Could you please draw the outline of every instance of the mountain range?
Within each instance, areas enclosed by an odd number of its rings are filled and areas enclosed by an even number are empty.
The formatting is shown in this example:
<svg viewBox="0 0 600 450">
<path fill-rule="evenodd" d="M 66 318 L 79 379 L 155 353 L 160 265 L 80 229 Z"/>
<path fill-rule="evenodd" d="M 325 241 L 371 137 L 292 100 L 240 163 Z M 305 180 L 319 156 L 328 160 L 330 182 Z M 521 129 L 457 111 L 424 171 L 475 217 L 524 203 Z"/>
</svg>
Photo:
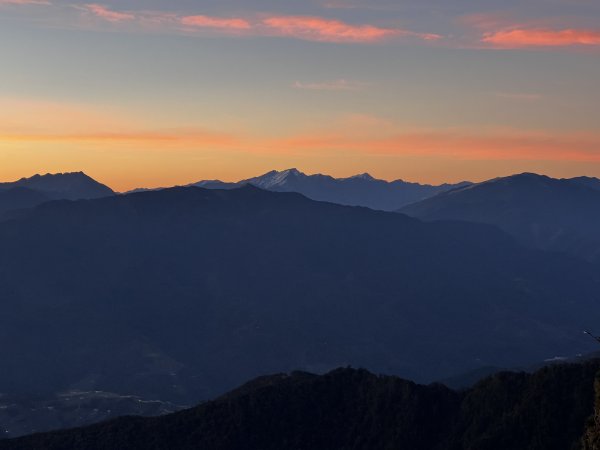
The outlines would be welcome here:
<svg viewBox="0 0 600 450">
<path fill-rule="evenodd" d="M 339 369 L 322 376 L 299 372 L 259 378 L 215 400 L 185 411 L 157 418 L 127 417 L 83 428 L 36 435 L 0 442 L 0 450 L 108 450 L 118 449 L 139 450 L 192 449 L 219 450 L 363 450 L 396 449 L 427 450 L 594 450 L 598 442 L 598 424 L 592 417 L 600 412 L 600 402 L 594 400 L 596 382 L 596 397 L 600 392 L 597 376 L 600 361 L 596 360 L 583 364 L 548 367 L 533 374 L 517 373 L 499 373 L 464 391 L 453 391 L 442 385 L 421 386 L 395 377 L 374 375 L 364 370 Z"/>
<path fill-rule="evenodd" d="M 600 310 L 600 276 L 595 267 L 585 261 L 528 249 L 492 226 L 466 223 L 425 223 L 403 215 L 313 201 L 299 194 L 270 192 L 249 186 L 231 190 L 177 188 L 90 200 L 48 202 L 0 225 L 0 354 L 11 363 L 0 370 L 0 385 L 5 393 L 47 395 L 71 390 L 102 391 L 187 404 L 210 398 L 260 374 L 299 369 L 319 372 L 350 364 L 421 381 L 439 379 L 482 366 L 513 367 L 548 358 L 592 351 L 595 343 L 580 331 L 594 326 Z"/>
<path fill-rule="evenodd" d="M 0 214 L 13 210 L 33 207 L 52 200 L 67 200 L 90 199 L 114 195 L 114 191 L 108 187 L 94 180 L 82 172 L 68 173 L 38 175 L 28 178 L 22 178 L 17 181 L 0 183 Z"/>
<path fill-rule="evenodd" d="M 600 256 L 600 180 L 593 178 L 556 179 L 531 173 L 525 173 L 508 177 L 495 179 L 441 193 L 433 197 L 402 208 L 400 212 L 425 220 L 457 220 L 495 225 L 518 239 L 522 243 L 541 249 L 568 253 L 596 261 Z"/>
<path fill-rule="evenodd" d="M 323 174 L 307 175 L 294 168 L 282 171 L 272 171 L 260 176 L 239 181 L 235 183 L 228 183 L 217 180 L 200 181 L 192 186 L 214 189 L 229 189 L 249 184 L 253 185 L 262 189 L 280 192 L 295 192 L 300 193 L 311 199 L 352 206 L 363 206 L 378 210 L 393 211 L 411 203 L 430 197 L 438 193 L 471 184 L 467 182 L 455 184 L 444 184 L 436 186 L 426 184 L 412 183 L 401 180 L 389 181 L 377 179 L 366 173 L 347 178 L 335 178 Z"/>
<path fill-rule="evenodd" d="M 93 424 L 120 417 L 133 415 L 142 416 L 155 416 L 167 414 L 184 409 L 183 406 L 157 400 L 147 399 L 134 396 L 100 391 L 92 391 L 70 390 L 43 397 L 38 397 L 34 395 L 18 395 L 4 394 L 0 395 L 0 440 L 4 438 L 12 438 L 46 431 L 77 427 Z"/>
<path fill-rule="evenodd" d="M 593 178 L 554 179 L 530 173 L 454 187 L 391 213 L 367 208 L 312 200 L 301 194 L 277 190 L 304 189 L 322 176 L 307 176 L 291 169 L 226 186 L 217 181 L 191 186 L 120 195 L 82 173 L 37 176 L 0 186 L 0 354 L 8 363 L 0 373 L 0 422 L 14 435 L 61 426 L 82 425 L 119 414 L 153 414 L 210 399 L 251 378 L 268 373 L 300 369 L 320 373 L 348 364 L 423 382 L 443 379 L 456 386 L 465 386 L 500 367 L 527 367 L 533 362 L 594 351 L 595 343 L 580 332 L 584 329 L 598 330 L 594 319 L 600 312 L 600 275 L 597 270 L 600 181 Z M 367 176 L 335 181 L 329 186 L 353 186 L 378 184 Z M 366 202 L 362 187 L 352 203 Z"/>
</svg>

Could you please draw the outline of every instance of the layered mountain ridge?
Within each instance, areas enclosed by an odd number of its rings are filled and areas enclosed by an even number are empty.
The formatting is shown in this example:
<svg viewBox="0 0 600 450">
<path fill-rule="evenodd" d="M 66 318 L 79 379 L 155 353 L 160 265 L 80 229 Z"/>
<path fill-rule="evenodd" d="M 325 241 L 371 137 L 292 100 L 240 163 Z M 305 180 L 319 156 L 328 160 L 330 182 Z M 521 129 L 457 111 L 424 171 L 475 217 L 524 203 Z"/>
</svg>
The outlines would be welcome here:
<svg viewBox="0 0 600 450">
<path fill-rule="evenodd" d="M 402 208 L 400 212 L 424 220 L 457 220 L 494 225 L 509 233 L 524 243 L 541 249 L 568 253 L 596 261 L 600 254 L 600 180 L 589 178 L 557 179 L 530 173 L 525 173 L 508 177 L 495 179 L 452 190 Z"/>
<path fill-rule="evenodd" d="M 48 202 L 13 220 L 0 222 L 0 352 L 13 363 L 0 372 L 0 383 L 7 392 L 45 394 L 73 390 L 98 390 L 188 404 L 212 397 L 252 377 L 266 373 L 299 369 L 319 372 L 350 364 L 422 381 L 440 379 L 483 366 L 514 367 L 556 356 L 590 352 L 595 344 L 580 330 L 594 327 L 599 310 L 600 277 L 592 264 L 524 248 L 494 227 L 464 223 L 426 223 L 398 214 L 312 201 L 299 194 L 270 192 L 250 186 L 232 190 L 180 188 L 82 201 Z"/>
<path fill-rule="evenodd" d="M 52 200 L 68 200 L 91 199 L 115 195 L 114 191 L 108 187 L 96 181 L 82 172 L 66 173 L 39 175 L 35 175 L 29 178 L 22 178 L 16 181 L 0 183 L 0 214 L 13 210 L 30 208 Z"/>
<path fill-rule="evenodd" d="M 281 171 L 274 170 L 260 176 L 242 180 L 235 183 L 228 183 L 217 180 L 200 181 L 192 186 L 216 189 L 229 189 L 249 184 L 268 190 L 279 192 L 298 192 L 316 201 L 324 201 L 351 206 L 363 206 L 378 210 L 393 211 L 403 206 L 432 196 L 438 193 L 470 184 L 466 182 L 454 184 L 444 184 L 437 186 L 407 182 L 402 180 L 388 181 L 377 179 L 366 173 L 361 174 L 346 178 L 337 178 L 320 174 L 308 175 L 294 168 Z"/>
<path fill-rule="evenodd" d="M 182 412 L 157 418 L 128 417 L 84 428 L 35 435 L 14 440 L 0 441 L 0 450 L 104 450 L 121 448 L 131 450 L 197 449 L 216 450 L 373 450 L 395 448 L 418 450 L 536 450 L 595 449 L 598 438 L 593 420 L 586 432 L 586 422 L 594 413 L 594 383 L 600 364 L 598 360 L 582 364 L 549 367 L 532 374 L 506 372 L 494 375 L 466 391 L 453 391 L 441 385 L 423 386 L 394 377 L 374 375 L 364 370 L 339 369 L 322 376 L 299 372 L 262 377 L 216 400 Z"/>
<path fill-rule="evenodd" d="M 460 215 L 414 218 L 401 214 L 311 200 L 302 194 L 276 189 L 300 190 L 306 180 L 331 179 L 290 170 L 219 189 L 220 181 L 205 182 L 205 187 L 174 188 L 126 195 L 107 195 L 103 188 L 85 194 L 101 198 L 54 201 L 90 178 L 82 174 L 32 177 L 18 185 L 0 185 L 0 206 L 20 210 L 0 217 L 0 354 L 11 363 L 0 370 L 0 390 L 16 398 L 39 398 L 32 404 L 5 403 L 17 414 L 28 414 L 14 430 L 46 429 L 59 421 L 64 426 L 84 424 L 96 417 L 111 417 L 109 410 L 137 412 L 136 404 L 119 399 L 152 399 L 161 404 L 191 404 L 211 398 L 257 375 L 297 369 L 320 373 L 348 364 L 425 382 L 444 379 L 463 387 L 497 367 L 527 367 L 535 361 L 558 359 L 594 350 L 595 343 L 580 331 L 598 331 L 594 318 L 600 314 L 600 276 L 594 262 L 596 183 L 590 178 L 558 180 L 531 173 L 452 189 L 429 198 L 427 205 L 456 198 Z M 115 397 L 103 397 L 99 414 L 89 401 L 74 414 L 62 400 L 62 392 L 112 392 Z M 379 183 L 366 173 L 344 180 L 348 183 Z M 58 407 L 64 414 L 30 412 L 38 408 Z M 468 217 L 473 208 L 486 214 Z"/>
</svg>

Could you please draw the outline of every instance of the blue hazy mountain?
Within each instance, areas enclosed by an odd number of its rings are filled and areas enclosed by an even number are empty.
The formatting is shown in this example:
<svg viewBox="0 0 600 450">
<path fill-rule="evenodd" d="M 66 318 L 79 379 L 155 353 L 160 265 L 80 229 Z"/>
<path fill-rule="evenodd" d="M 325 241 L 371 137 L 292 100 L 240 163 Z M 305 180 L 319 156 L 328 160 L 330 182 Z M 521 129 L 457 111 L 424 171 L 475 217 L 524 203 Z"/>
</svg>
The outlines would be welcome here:
<svg viewBox="0 0 600 450">
<path fill-rule="evenodd" d="M 66 199 L 71 200 L 99 198 L 116 194 L 112 189 L 96 181 L 82 172 L 66 173 L 35 175 L 29 178 L 22 178 L 13 182 L 0 182 L 0 209 L 5 211 L 11 209 L 26 208 L 37 205 L 45 201 Z"/>
<path fill-rule="evenodd" d="M 403 213 L 425 220 L 457 220 L 484 223 L 494 225 L 516 237 L 525 244 L 548 250 L 565 252 L 594 260 L 600 256 L 600 181 L 593 178 L 558 179 L 530 173 L 525 173 L 508 177 L 495 179 L 465 187 L 452 190 L 400 209 Z"/>
<path fill-rule="evenodd" d="M 571 178 L 570 180 L 575 182 L 586 186 L 596 190 L 600 190 L 600 179 L 593 177 L 588 177 L 583 176 L 579 177 Z"/>
<path fill-rule="evenodd" d="M 596 344 L 580 331 L 595 326 L 600 310 L 600 275 L 592 264 L 526 248 L 492 226 L 464 223 L 425 223 L 400 214 L 312 201 L 299 194 L 271 192 L 250 186 L 231 190 L 211 190 L 189 187 L 79 201 L 49 201 L 0 226 L 0 353 L 7 363 L 0 372 L 3 392 L 46 395 L 72 390 L 111 392 L 185 404 L 207 399 L 257 375 L 299 369 L 319 372 L 350 364 L 421 381 L 440 379 L 483 366 L 516 367 L 556 356 L 590 352 Z"/>
<path fill-rule="evenodd" d="M 39 191 L 23 187 L 13 187 L 5 189 L 0 189 L 0 214 L 8 211 L 34 207 L 44 202 L 51 200 L 47 195 Z"/>
<path fill-rule="evenodd" d="M 16 187 L 22 187 L 41 192 L 50 198 L 55 199 L 66 199 L 71 200 L 99 198 L 114 195 L 114 191 L 108 187 L 98 182 L 82 172 L 75 172 L 71 173 L 61 173 L 55 174 L 35 175 L 29 178 L 23 178 L 14 182 L 10 182 L 0 183 L 0 190 L 4 190 Z"/>
<path fill-rule="evenodd" d="M 194 186 L 212 189 L 230 189 L 247 184 L 251 184 L 262 189 L 280 192 L 298 192 L 313 200 L 324 201 L 345 205 L 356 206 L 365 206 L 373 209 L 393 211 L 403 206 L 432 196 L 438 193 L 469 184 L 467 182 L 455 184 L 445 184 L 437 186 L 407 182 L 400 180 L 390 182 L 374 178 L 367 173 L 347 178 L 335 178 L 323 174 L 307 175 L 294 168 L 282 171 L 272 171 L 260 176 L 240 181 L 236 183 L 228 183 L 217 180 L 208 180 L 195 183 Z"/>
</svg>

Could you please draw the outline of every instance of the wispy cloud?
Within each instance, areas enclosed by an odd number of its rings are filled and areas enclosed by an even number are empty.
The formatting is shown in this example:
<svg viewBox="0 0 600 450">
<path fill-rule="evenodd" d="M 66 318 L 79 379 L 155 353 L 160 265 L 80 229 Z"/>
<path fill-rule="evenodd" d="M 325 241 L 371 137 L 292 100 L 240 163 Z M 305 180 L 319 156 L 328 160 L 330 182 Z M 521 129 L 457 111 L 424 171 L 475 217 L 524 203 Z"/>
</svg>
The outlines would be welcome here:
<svg viewBox="0 0 600 450">
<path fill-rule="evenodd" d="M 322 8 L 333 9 L 356 9 L 362 6 L 353 1 L 343 0 L 326 0 L 321 3 Z"/>
<path fill-rule="evenodd" d="M 204 146 L 223 148 L 235 146 L 238 142 L 234 136 L 222 133 L 200 130 L 169 130 L 161 132 L 139 130 L 141 131 L 112 132 L 108 131 L 100 131 L 89 133 L 27 133 L 27 134 L 0 132 L 0 140 L 7 142 L 20 142 L 77 143 L 83 144 L 91 143 L 134 144 L 143 149 L 149 146 L 168 147 L 202 148 Z"/>
<path fill-rule="evenodd" d="M 366 10 L 377 11 L 399 11 L 407 6 L 406 4 L 401 4 L 401 2 L 379 2 L 372 0 L 323 0 L 318 2 L 320 6 L 326 9 Z"/>
<path fill-rule="evenodd" d="M 0 5 L 51 5 L 51 2 L 47 0 L 0 0 Z"/>
<path fill-rule="evenodd" d="M 387 28 L 371 25 L 354 25 L 342 21 L 310 16 L 274 16 L 263 19 L 263 23 L 277 35 L 305 40 L 325 42 L 345 42 L 364 43 L 379 42 L 394 37 L 412 37 L 429 41 L 441 39 L 441 35 L 419 33 L 397 28 Z"/>
<path fill-rule="evenodd" d="M 301 134 L 277 142 L 278 148 L 297 151 L 344 152 L 352 152 L 367 154 L 425 157 L 433 156 L 467 160 L 583 161 L 600 162 L 600 135 L 596 133 L 556 133 L 516 130 L 486 130 L 476 133 L 466 130 L 455 129 L 445 130 L 413 130 L 389 132 L 382 136 L 377 133 L 368 134 L 364 129 L 357 133 L 350 129 Z"/>
<path fill-rule="evenodd" d="M 112 10 L 105 6 L 98 4 L 85 4 L 82 8 L 88 11 L 94 15 L 100 18 L 110 22 L 117 22 L 132 21 L 136 19 L 136 17 L 133 13 L 120 12 Z"/>
<path fill-rule="evenodd" d="M 212 17 L 204 15 L 197 15 L 193 16 L 186 16 L 181 18 L 180 22 L 184 25 L 192 27 L 209 28 L 240 30 L 248 30 L 252 28 L 251 24 L 248 20 L 240 18 L 224 18 Z"/>
<path fill-rule="evenodd" d="M 479 42 L 489 48 L 505 49 L 554 48 L 600 46 L 600 29 L 588 29 L 571 26 L 561 26 L 561 18 L 554 18 L 538 19 L 534 21 L 522 21 L 506 13 L 493 13 L 489 14 L 474 14 L 462 18 L 461 23 L 479 31 Z"/>
<path fill-rule="evenodd" d="M 25 148 L 63 148 L 117 150 L 121 149 L 169 153 L 173 150 L 186 152 L 222 151 L 226 154 L 264 154 L 284 156 L 336 155 L 353 154 L 358 156 L 379 155 L 418 157 L 441 157 L 459 160 L 572 161 L 600 163 L 600 133 L 593 131 L 544 131 L 491 128 L 475 131 L 461 128 L 445 129 L 408 129 L 385 118 L 362 114 L 347 114 L 318 127 L 285 135 L 249 134 L 241 130 L 208 128 L 200 124 L 187 128 L 154 129 L 134 115 L 112 110 L 98 110 L 84 106 L 0 99 L 0 144 L 21 144 Z"/>
<path fill-rule="evenodd" d="M 319 42 L 342 43 L 373 43 L 385 41 L 394 38 L 406 38 L 424 41 L 435 41 L 442 38 L 439 34 L 414 32 L 408 29 L 384 27 L 372 24 L 352 24 L 341 20 L 314 16 L 292 16 L 255 13 L 244 16 L 223 17 L 195 14 L 184 15 L 166 11 L 118 11 L 101 4 L 94 3 L 82 5 L 71 5 L 88 15 L 92 15 L 98 19 L 116 24 L 121 23 L 129 30 L 136 25 L 147 32 L 149 25 L 162 32 L 184 33 L 207 32 L 225 33 L 238 36 L 281 37 Z M 8 0 L 12 1 L 39 1 L 37 0 Z"/>
<path fill-rule="evenodd" d="M 550 47 L 587 46 L 600 46 L 600 30 L 562 29 L 526 28 L 515 28 L 489 32 L 485 33 L 482 39 L 483 42 L 502 48 Z"/>
<path fill-rule="evenodd" d="M 342 79 L 325 82 L 312 82 L 308 83 L 297 81 L 292 84 L 293 89 L 321 91 L 359 91 L 364 89 L 370 85 L 369 83 Z"/>
</svg>

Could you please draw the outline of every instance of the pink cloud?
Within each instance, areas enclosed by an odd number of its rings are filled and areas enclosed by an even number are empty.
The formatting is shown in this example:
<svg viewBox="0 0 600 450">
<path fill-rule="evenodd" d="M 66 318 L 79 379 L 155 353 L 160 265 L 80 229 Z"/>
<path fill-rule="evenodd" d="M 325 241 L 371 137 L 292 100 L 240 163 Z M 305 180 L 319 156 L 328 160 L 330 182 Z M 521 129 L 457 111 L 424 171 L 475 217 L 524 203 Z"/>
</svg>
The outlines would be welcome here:
<svg viewBox="0 0 600 450">
<path fill-rule="evenodd" d="M 496 30 L 509 28 L 510 26 L 515 24 L 515 20 L 513 16 L 507 13 L 482 13 L 478 14 L 471 14 L 460 17 L 458 22 L 469 27 L 485 31 L 488 30 Z"/>
<path fill-rule="evenodd" d="M 181 18 L 181 24 L 194 27 L 200 27 L 239 30 L 247 30 L 252 27 L 249 21 L 239 18 L 232 18 L 228 19 L 213 17 L 202 15 L 197 15 L 193 16 L 188 16 Z"/>
<path fill-rule="evenodd" d="M 0 0 L 0 5 L 51 5 L 50 1 L 46 0 Z"/>
<path fill-rule="evenodd" d="M 386 28 L 370 25 L 353 25 L 341 21 L 309 16 L 274 16 L 263 19 L 263 24 L 277 35 L 312 41 L 329 42 L 367 43 L 378 42 L 394 36 L 411 36 L 426 40 L 435 40 L 442 37 L 434 34 L 422 34 L 400 29 Z"/>
<path fill-rule="evenodd" d="M 558 30 L 539 28 L 516 28 L 485 33 L 481 41 L 502 48 L 546 47 L 563 47 L 579 45 L 586 46 L 596 46 L 600 45 L 600 31 L 571 29 L 564 29 Z"/>
<path fill-rule="evenodd" d="M 261 14 L 253 14 L 241 17 L 219 17 L 200 14 L 196 15 L 185 15 L 176 12 L 143 10 L 137 11 L 118 11 L 99 3 L 88 4 L 73 4 L 72 7 L 83 12 L 86 17 L 92 16 L 116 24 L 124 24 L 128 30 L 136 30 L 179 33 L 203 30 L 218 33 L 226 32 L 241 36 L 281 37 L 320 42 L 345 43 L 372 43 L 384 41 L 393 37 L 411 38 L 423 41 L 435 41 L 443 37 L 436 34 L 416 32 L 399 28 L 384 27 L 370 24 L 355 25 L 338 20 L 312 16 L 285 16 Z M 0 5 L 4 2 L 24 4 L 29 3 L 42 3 L 50 0 L 0 0 Z M 86 20 L 81 26 L 86 27 L 97 25 Z"/>
<path fill-rule="evenodd" d="M 600 46 L 600 30 L 578 28 L 573 26 L 560 26 L 557 18 L 549 18 L 532 21 L 520 21 L 512 15 L 505 13 L 495 13 L 493 14 L 476 14 L 465 16 L 460 20 L 463 24 L 479 31 L 480 35 L 478 37 L 479 42 L 495 48 L 504 49 L 511 49 L 545 47 Z"/>
<path fill-rule="evenodd" d="M 93 14 L 98 17 L 111 22 L 116 22 L 131 21 L 136 19 L 135 14 L 114 11 L 102 5 L 96 4 L 85 4 L 85 9 Z"/>
</svg>

